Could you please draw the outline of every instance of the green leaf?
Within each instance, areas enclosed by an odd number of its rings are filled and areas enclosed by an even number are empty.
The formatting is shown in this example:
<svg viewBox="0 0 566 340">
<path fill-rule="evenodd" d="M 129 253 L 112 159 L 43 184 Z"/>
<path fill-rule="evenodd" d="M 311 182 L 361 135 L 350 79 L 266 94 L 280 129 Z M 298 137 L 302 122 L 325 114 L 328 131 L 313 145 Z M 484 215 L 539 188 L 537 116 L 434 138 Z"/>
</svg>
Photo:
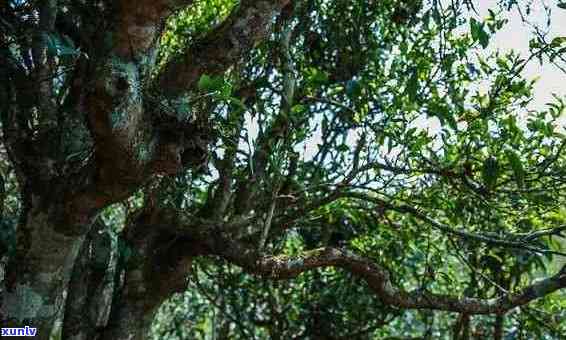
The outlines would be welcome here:
<svg viewBox="0 0 566 340">
<path fill-rule="evenodd" d="M 246 106 L 244 102 L 238 98 L 232 97 L 229 98 L 229 99 L 232 105 L 233 105 L 239 110 L 242 112 L 246 110 L 247 107 Z"/>
<path fill-rule="evenodd" d="M 541 204 L 545 205 L 555 200 L 552 195 L 542 192 L 535 192 L 530 195 L 530 200 L 537 204 Z"/>
<path fill-rule="evenodd" d="M 457 130 L 457 123 L 451 111 L 442 103 L 434 102 L 430 104 L 430 114 L 437 117 L 440 121 L 442 125 L 448 124 L 452 129 Z"/>
<path fill-rule="evenodd" d="M 499 166 L 498 162 L 496 158 L 490 155 L 484 162 L 482 170 L 482 178 L 485 186 L 490 190 L 494 188 L 497 182 L 499 174 Z"/>
<path fill-rule="evenodd" d="M 360 96 L 362 90 L 361 86 L 357 80 L 349 80 L 346 85 L 346 92 L 348 96 L 352 98 L 356 98 Z"/>
<path fill-rule="evenodd" d="M 515 180 L 520 188 L 524 186 L 524 182 L 525 172 L 521 161 L 517 153 L 512 150 L 507 150 L 506 153 L 507 158 L 511 167 L 513 171 Z"/>
<path fill-rule="evenodd" d="M 558 37 L 554 38 L 551 42 L 551 46 L 553 47 L 557 47 L 563 44 L 564 43 L 566 43 L 566 36 L 561 36 L 563 37 Z"/>
<path fill-rule="evenodd" d="M 307 70 L 307 74 L 308 74 L 306 79 L 308 84 L 314 87 L 326 84 L 329 81 L 328 74 L 315 68 L 311 68 Z"/>
<path fill-rule="evenodd" d="M 59 45 L 58 41 L 58 37 L 54 34 L 44 33 L 44 37 L 46 42 L 47 50 L 50 54 L 55 55 L 57 54 L 57 46 Z"/>
<path fill-rule="evenodd" d="M 562 2 L 556 5 L 558 6 L 558 7 L 562 9 L 566 9 L 566 2 Z"/>
<path fill-rule="evenodd" d="M 294 114 L 299 114 L 304 113 L 307 109 L 306 105 L 298 104 L 296 105 L 295 105 L 291 108 L 291 112 Z"/>
<path fill-rule="evenodd" d="M 204 74 L 200 77 L 197 87 L 198 85 L 199 90 L 207 92 L 212 92 L 220 90 L 224 87 L 225 83 L 224 79 L 221 77 L 212 77 L 208 75 Z"/>
<path fill-rule="evenodd" d="M 50 33 L 44 33 L 44 35 L 48 52 L 53 55 L 63 56 L 74 55 L 78 54 L 80 52 L 75 48 L 74 44 L 70 38 L 64 35 L 62 36 L 58 34 Z"/>
<path fill-rule="evenodd" d="M 212 81 L 211 77 L 205 74 L 201 76 L 198 82 L 198 89 L 203 91 L 211 87 Z"/>
<path fill-rule="evenodd" d="M 470 23 L 471 35 L 474 41 L 478 41 L 483 48 L 487 47 L 489 43 L 489 35 L 484 29 L 484 25 L 473 18 L 470 18 Z"/>
<path fill-rule="evenodd" d="M 409 98 L 411 102 L 413 102 L 417 99 L 418 85 L 418 75 L 416 70 L 415 70 L 408 81 L 408 82 L 406 86 L 405 93 Z"/>
</svg>

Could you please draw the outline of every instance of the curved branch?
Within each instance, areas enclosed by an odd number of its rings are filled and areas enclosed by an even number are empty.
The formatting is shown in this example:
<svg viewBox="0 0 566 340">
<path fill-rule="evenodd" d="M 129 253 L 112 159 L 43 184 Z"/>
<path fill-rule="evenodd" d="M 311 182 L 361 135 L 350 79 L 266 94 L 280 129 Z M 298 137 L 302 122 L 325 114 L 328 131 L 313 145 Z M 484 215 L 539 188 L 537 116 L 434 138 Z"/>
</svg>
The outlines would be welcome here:
<svg viewBox="0 0 566 340">
<path fill-rule="evenodd" d="M 566 265 L 555 275 L 532 284 L 515 293 L 504 294 L 497 298 L 487 299 L 482 299 L 456 296 L 430 293 L 422 290 L 417 290 L 408 292 L 395 286 L 392 281 L 389 273 L 386 269 L 371 261 L 346 250 L 328 247 L 312 250 L 298 256 L 261 256 L 253 251 L 235 247 L 231 243 L 229 247 L 225 247 L 219 251 L 219 255 L 253 273 L 276 280 L 293 278 L 306 271 L 318 268 L 333 267 L 339 267 L 365 280 L 369 287 L 384 303 L 401 308 L 416 309 L 430 309 L 472 314 L 503 314 L 513 308 L 521 306 L 566 287 Z"/>
<path fill-rule="evenodd" d="M 385 304 L 407 309 L 430 309 L 462 313 L 470 315 L 477 314 L 503 314 L 514 308 L 522 306 L 566 287 L 566 265 L 555 275 L 535 282 L 516 292 L 505 292 L 497 298 L 485 299 L 433 293 L 420 289 L 408 291 L 395 286 L 387 268 L 345 249 L 326 247 L 308 251 L 296 256 L 279 255 L 275 256 L 265 256 L 253 246 L 247 246 L 221 231 L 221 226 L 213 224 L 207 225 L 202 220 L 195 225 L 195 220 L 187 218 L 175 211 L 159 210 L 150 215 L 149 222 L 156 231 L 163 228 L 180 236 L 189 236 L 203 246 L 207 254 L 217 255 L 253 274 L 276 280 L 291 279 L 307 271 L 320 268 L 333 267 L 341 268 L 365 280 L 369 287 Z"/>
</svg>

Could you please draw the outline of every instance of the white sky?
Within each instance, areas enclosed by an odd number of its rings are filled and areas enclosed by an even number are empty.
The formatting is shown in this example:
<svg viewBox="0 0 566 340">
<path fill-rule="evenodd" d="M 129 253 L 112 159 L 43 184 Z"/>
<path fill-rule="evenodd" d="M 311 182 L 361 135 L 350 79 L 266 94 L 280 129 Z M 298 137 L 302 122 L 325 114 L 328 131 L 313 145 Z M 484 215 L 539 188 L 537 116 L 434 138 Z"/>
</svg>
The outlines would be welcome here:
<svg viewBox="0 0 566 340">
<path fill-rule="evenodd" d="M 545 109 L 545 104 L 552 100 L 552 92 L 562 97 L 566 96 L 566 74 L 547 61 L 541 66 L 538 60 L 534 60 L 525 68 L 522 75 L 529 79 L 538 78 L 535 87 L 534 99 L 528 109 L 539 110 Z M 497 50 L 504 53 L 514 50 L 525 57 L 529 57 L 529 42 L 533 35 L 533 28 L 524 23 L 516 9 L 509 11 L 504 11 L 503 14 L 509 21 L 498 33 L 491 37 L 489 46 L 485 52 L 488 54 Z M 544 9 L 545 2 L 551 9 L 551 24 L 547 38 L 549 42 L 555 37 L 566 37 L 566 10 L 557 7 L 558 1 L 534 0 L 519 0 L 520 3 L 532 2 L 531 11 L 527 19 L 532 23 L 537 23 L 541 28 L 546 28 L 547 14 Z M 482 21 L 488 16 L 488 8 L 498 12 L 498 0 L 478 0 L 473 3 L 478 13 L 476 19 Z M 413 123 L 414 125 L 428 130 L 431 135 L 437 134 L 441 128 L 439 120 L 435 117 L 428 117 L 424 115 Z M 297 150 L 310 158 L 316 151 L 316 146 L 320 141 L 320 133 L 314 135 L 305 145 L 303 150 Z M 257 134 L 257 122 L 253 121 L 251 117 L 247 117 L 246 124 L 249 128 L 250 140 L 256 139 Z M 566 113 L 560 120 L 558 128 L 563 131 L 566 124 Z M 463 25 L 463 30 L 469 30 L 469 26 Z"/>
<path fill-rule="evenodd" d="M 545 109 L 545 104 L 553 100 L 552 93 L 563 97 L 566 96 L 566 74 L 555 66 L 546 61 L 541 65 L 535 57 L 524 69 L 523 76 L 528 79 L 539 78 L 534 87 L 534 98 L 527 109 L 534 110 L 541 110 Z M 489 44 L 485 52 L 486 56 L 498 50 L 504 54 L 513 50 L 519 53 L 526 58 L 530 55 L 529 50 L 529 41 L 534 37 L 533 28 L 523 21 L 517 10 L 503 11 L 502 15 L 508 19 L 508 23 L 490 39 Z M 531 11 L 528 17 L 529 22 L 547 30 L 548 15 L 544 8 L 545 2 L 551 10 L 551 23 L 548 29 L 547 42 L 556 37 L 566 37 L 566 10 L 557 7 L 557 1 L 535 0 L 522 0 L 523 7 L 528 2 L 532 2 Z M 478 14 L 473 16 L 479 21 L 483 21 L 488 15 L 488 10 L 492 9 L 495 13 L 499 12 L 498 0 L 478 0 L 473 2 Z M 440 121 L 435 117 L 427 117 L 423 115 L 414 122 L 415 126 L 426 129 L 430 135 L 437 135 L 441 130 Z M 566 113 L 558 121 L 558 130 L 564 132 L 566 127 Z M 467 32 L 470 26 L 465 25 L 461 28 Z"/>
<path fill-rule="evenodd" d="M 552 98 L 551 94 L 555 93 L 562 96 L 566 95 L 566 75 L 553 65 L 546 63 L 542 66 L 537 61 L 533 60 L 525 69 L 523 75 L 530 79 L 540 77 L 539 81 L 535 85 L 535 99 L 532 104 L 532 109 L 542 109 L 545 103 L 549 102 Z M 505 27 L 492 38 L 489 48 L 504 51 L 516 50 L 525 56 L 528 56 L 529 41 L 532 36 L 532 28 L 526 26 L 522 21 L 519 15 L 515 10 L 504 15 L 510 20 Z M 557 7 L 557 1 L 551 1 L 535 0 L 530 14 L 528 19 L 541 25 L 541 27 L 545 27 L 547 16 L 543 8 L 543 4 L 547 3 L 552 10 L 550 30 L 549 32 L 548 41 L 555 37 L 562 36 L 566 36 L 566 10 Z M 497 8 L 497 0 L 481 0 L 476 2 L 476 7 L 481 17 L 486 17 L 489 8 Z"/>
</svg>

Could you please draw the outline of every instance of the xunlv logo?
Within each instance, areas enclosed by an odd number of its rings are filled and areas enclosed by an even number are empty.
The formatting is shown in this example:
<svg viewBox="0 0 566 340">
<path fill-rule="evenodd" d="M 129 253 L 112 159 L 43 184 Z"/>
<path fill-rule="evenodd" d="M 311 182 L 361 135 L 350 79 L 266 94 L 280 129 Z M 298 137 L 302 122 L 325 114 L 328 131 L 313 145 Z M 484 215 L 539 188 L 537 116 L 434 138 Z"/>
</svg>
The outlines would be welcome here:
<svg viewBox="0 0 566 340">
<path fill-rule="evenodd" d="M 1 336 L 3 337 L 18 336 L 25 336 L 34 337 L 36 334 L 37 330 L 33 327 L 25 326 L 26 327 L 12 328 L 2 328 L 1 331 Z"/>
</svg>

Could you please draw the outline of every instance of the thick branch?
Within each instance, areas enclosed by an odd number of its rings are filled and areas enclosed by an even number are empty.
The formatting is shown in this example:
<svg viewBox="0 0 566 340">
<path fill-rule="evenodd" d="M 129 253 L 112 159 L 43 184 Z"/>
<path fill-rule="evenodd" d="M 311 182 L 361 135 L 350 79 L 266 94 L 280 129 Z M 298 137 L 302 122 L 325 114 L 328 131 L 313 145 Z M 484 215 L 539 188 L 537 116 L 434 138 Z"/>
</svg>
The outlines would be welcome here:
<svg viewBox="0 0 566 340">
<path fill-rule="evenodd" d="M 72 275 L 69 283 L 65 309 L 62 333 L 62 337 L 66 339 L 96 339 L 97 330 L 108 322 L 112 299 L 115 289 L 115 283 L 113 279 L 116 275 L 118 251 L 117 240 L 112 237 L 102 219 L 97 219 L 85 239 L 74 263 Z"/>
<path fill-rule="evenodd" d="M 295 257 L 285 256 L 269 256 L 261 257 L 254 252 L 236 247 L 232 244 L 220 251 L 220 255 L 253 273 L 273 279 L 286 279 L 293 278 L 306 271 L 318 268 L 332 267 L 339 267 L 364 279 L 368 285 L 382 301 L 388 304 L 402 308 L 417 309 L 431 309 L 449 311 L 470 314 L 502 314 L 513 308 L 524 305 L 534 300 L 545 296 L 566 287 L 566 265 L 560 272 L 553 276 L 532 284 L 517 292 L 503 295 L 497 298 L 483 299 L 437 294 L 419 290 L 408 292 L 394 286 L 388 271 L 375 263 L 346 250 L 333 248 L 324 248 L 316 249 Z"/>
<path fill-rule="evenodd" d="M 0 79 L 4 80 L 0 86 L 0 119 L 2 123 L 2 140 L 5 144 L 7 152 L 21 180 L 24 174 L 29 174 L 30 171 L 37 172 L 37 160 L 31 158 L 39 156 L 33 152 L 31 146 L 31 137 L 32 133 L 28 123 L 29 116 L 28 111 L 31 105 L 21 98 L 28 100 L 33 97 L 36 90 L 31 86 L 32 82 L 25 69 L 17 60 L 7 46 L 1 46 L 0 49 Z M 24 106 L 20 102 L 26 103 Z"/>
<path fill-rule="evenodd" d="M 288 4 L 290 0 L 267 0 L 263 1 L 253 0 L 242 0 L 239 6 L 220 26 L 213 30 L 204 38 L 191 46 L 185 51 L 168 62 L 157 79 L 154 87 L 168 97 L 175 97 L 194 86 L 202 74 L 219 75 L 267 36 L 273 18 L 284 6 Z"/>
<path fill-rule="evenodd" d="M 187 5 L 191 1 L 173 0 L 163 0 L 138 2 L 123 0 L 118 4 L 115 20 L 115 33 L 109 52 L 97 66 L 96 75 L 92 86 L 85 97 L 85 106 L 88 111 L 90 127 L 95 143 L 95 154 L 97 166 L 96 181 L 80 200 L 94 201 L 97 208 L 124 197 L 152 174 L 175 174 L 187 165 L 197 167 L 201 165 L 206 152 L 208 134 L 204 130 L 200 121 L 195 123 L 181 121 L 177 118 L 159 114 L 159 105 L 155 98 L 166 98 L 174 99 L 195 84 L 203 73 L 218 74 L 223 72 L 235 62 L 256 43 L 265 37 L 272 17 L 286 2 L 282 0 L 276 1 L 252 1 L 244 0 L 225 23 L 216 29 L 205 39 L 189 47 L 188 51 L 170 62 L 153 85 L 156 90 L 144 91 L 145 57 L 150 58 L 153 53 L 161 22 L 179 4 Z"/>
<path fill-rule="evenodd" d="M 138 58 L 145 53 L 156 44 L 159 35 L 163 24 L 165 20 L 173 11 L 182 6 L 189 6 L 194 1 L 190 0 L 144 0 L 140 1 L 130 0 L 119 1 L 115 43 L 114 48 L 114 52 L 122 58 L 133 60 Z"/>
<path fill-rule="evenodd" d="M 200 254 L 202 249 L 193 239 L 169 233 L 154 223 L 163 221 L 175 225 L 180 222 L 178 216 L 172 211 L 154 209 L 150 206 L 146 206 L 143 210 L 137 212 L 132 216 L 122 234 L 125 246 L 133 255 L 124 259 L 124 282 L 121 290 L 113 304 L 109 322 L 102 335 L 102 339 L 144 339 L 156 311 L 161 304 L 174 293 L 183 291 L 186 287 L 186 279 L 190 272 L 192 258 Z"/>
<path fill-rule="evenodd" d="M 34 65 L 34 78 L 36 82 L 37 90 L 37 98 L 39 106 L 40 122 L 43 128 L 56 126 L 56 115 L 57 105 L 55 101 L 53 82 L 53 74 L 56 68 L 54 57 L 48 52 L 48 36 L 53 33 L 58 10 L 58 1 L 54 0 L 45 0 L 39 8 L 39 26 L 35 35 L 32 47 L 32 53 Z"/>
<path fill-rule="evenodd" d="M 505 293 L 496 298 L 483 299 L 431 293 L 424 290 L 407 291 L 395 286 L 387 269 L 370 260 L 347 250 L 329 247 L 312 250 L 297 256 L 262 256 L 255 247 L 249 247 L 223 234 L 219 226 L 185 217 L 174 211 L 162 210 L 150 215 L 148 222 L 154 230 L 167 230 L 183 237 L 189 236 L 204 245 L 207 253 L 215 254 L 245 269 L 246 271 L 272 279 L 278 280 L 294 278 L 306 271 L 319 268 L 332 267 L 341 268 L 365 280 L 370 288 L 384 303 L 401 308 L 412 309 L 432 309 L 469 314 L 503 314 L 516 307 L 522 306 L 566 287 L 566 265 L 554 276 L 538 281 L 514 293 Z"/>
<path fill-rule="evenodd" d="M 0 220 L 2 220 L 3 216 L 4 201 L 6 196 L 4 181 L 1 171 L 0 174 Z"/>
</svg>

